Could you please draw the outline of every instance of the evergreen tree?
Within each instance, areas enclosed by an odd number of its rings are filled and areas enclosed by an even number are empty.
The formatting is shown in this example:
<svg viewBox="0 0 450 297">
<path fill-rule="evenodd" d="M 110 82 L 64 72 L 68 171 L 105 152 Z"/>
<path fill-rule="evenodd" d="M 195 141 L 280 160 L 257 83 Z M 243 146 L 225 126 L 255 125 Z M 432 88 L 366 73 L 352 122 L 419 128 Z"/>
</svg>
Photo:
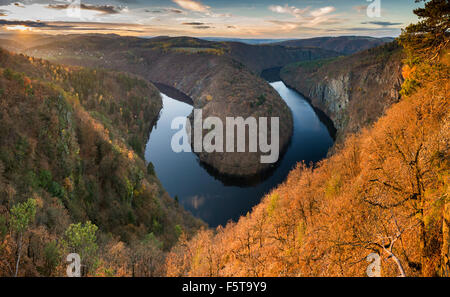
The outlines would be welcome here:
<svg viewBox="0 0 450 297">
<path fill-rule="evenodd" d="M 428 1 L 424 0 L 415 0 L 415 2 L 425 2 L 425 7 L 415 9 L 414 12 L 419 18 L 419 22 L 415 24 L 410 25 L 404 29 L 400 37 L 401 44 L 408 50 L 413 50 L 417 54 L 419 54 L 429 59 L 433 60 L 437 58 L 441 50 L 448 44 L 450 33 L 450 4 L 449 0 L 432 0 Z"/>
</svg>

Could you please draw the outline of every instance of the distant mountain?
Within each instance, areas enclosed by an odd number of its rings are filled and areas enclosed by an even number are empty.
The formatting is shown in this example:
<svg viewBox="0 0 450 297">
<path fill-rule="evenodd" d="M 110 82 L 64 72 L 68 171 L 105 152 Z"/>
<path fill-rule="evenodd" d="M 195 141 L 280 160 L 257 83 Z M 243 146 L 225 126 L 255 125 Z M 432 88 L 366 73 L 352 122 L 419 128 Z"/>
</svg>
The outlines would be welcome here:
<svg viewBox="0 0 450 297">
<path fill-rule="evenodd" d="M 336 57 L 342 54 L 334 51 L 321 48 L 303 47 L 290 47 L 274 44 L 251 45 L 238 42 L 225 42 L 229 55 L 233 58 L 246 66 L 256 73 L 260 73 L 264 70 L 273 68 L 282 67 L 291 63 L 303 61 L 312 61 L 318 59 Z"/>
<path fill-rule="evenodd" d="M 308 61 L 312 58 L 330 57 L 327 55 L 320 55 L 315 53 L 330 52 L 320 49 L 291 49 L 281 46 L 252 46 L 239 43 L 224 43 L 212 42 L 190 37 L 180 37 L 172 38 L 163 36 L 147 39 L 132 37 L 122 37 L 115 35 L 67 35 L 55 36 L 49 43 L 27 49 L 24 53 L 66 65 L 73 65 L 97 68 L 103 68 L 135 74 L 149 81 L 175 88 L 192 98 L 195 108 L 202 108 L 203 117 L 216 116 L 221 118 L 241 116 L 245 118 L 255 114 L 267 116 L 280 117 L 280 148 L 287 147 L 292 131 L 292 116 L 287 106 L 272 87 L 255 73 L 260 70 L 258 62 L 262 56 L 263 66 L 280 66 L 297 61 Z M 222 174 L 236 176 L 252 176 L 268 169 L 272 165 L 260 163 L 260 153 L 215 153 L 199 153 L 199 159 Z M 246 53 L 236 50 L 242 46 L 249 48 Z M 289 57 L 285 52 L 291 52 Z"/>
<path fill-rule="evenodd" d="M 277 43 L 289 40 L 287 39 L 252 39 L 234 38 L 214 37 L 202 37 L 199 39 L 208 40 L 206 41 L 225 42 L 239 42 L 252 45 L 266 44 L 273 43 Z"/>
<path fill-rule="evenodd" d="M 1 39 L 0 37 L 0 41 L 1 47 L 7 50 L 17 52 L 15 51 L 19 51 L 22 47 L 19 43 L 13 40 L 5 39 Z"/>
<path fill-rule="evenodd" d="M 379 38 L 359 36 L 343 36 L 339 37 L 322 37 L 307 39 L 302 39 L 283 41 L 275 44 L 280 45 L 291 47 L 315 47 L 323 49 L 335 51 L 347 55 L 352 54 L 361 51 L 376 47 L 389 42 L 391 42 L 395 39 L 390 37 L 383 38 Z"/>
</svg>

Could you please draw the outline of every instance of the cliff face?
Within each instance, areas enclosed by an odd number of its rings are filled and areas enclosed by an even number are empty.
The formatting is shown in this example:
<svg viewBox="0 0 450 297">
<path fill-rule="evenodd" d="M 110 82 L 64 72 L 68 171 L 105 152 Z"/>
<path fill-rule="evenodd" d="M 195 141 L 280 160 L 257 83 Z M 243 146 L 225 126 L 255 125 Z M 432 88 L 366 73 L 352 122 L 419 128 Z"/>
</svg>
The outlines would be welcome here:
<svg viewBox="0 0 450 297">
<path fill-rule="evenodd" d="M 401 54 L 396 44 L 391 43 L 374 49 L 367 50 L 351 56 L 308 63 L 300 63 L 288 65 L 282 69 L 280 75 L 286 83 L 310 99 L 313 105 L 322 110 L 331 118 L 337 130 L 337 141 L 342 140 L 347 134 L 356 132 L 377 120 L 388 107 L 399 100 L 399 91 L 402 83 L 401 70 Z"/>
<path fill-rule="evenodd" d="M 160 83 L 176 88 L 191 97 L 194 103 L 194 107 L 203 109 L 203 118 L 214 116 L 221 118 L 224 124 L 226 117 L 241 117 L 245 119 L 251 116 L 256 117 L 279 117 L 280 125 L 280 152 L 288 144 L 293 128 L 292 116 L 290 110 L 275 90 L 265 81 L 250 71 L 247 67 L 231 58 L 227 52 L 229 49 L 221 44 L 208 42 L 190 38 L 157 38 L 148 40 L 135 38 L 76 36 L 69 39 L 31 49 L 27 53 L 65 64 L 106 68 L 129 72 L 140 76 L 151 82 Z M 260 160 L 262 153 L 239 153 L 198 153 L 200 160 L 216 169 L 219 173 L 235 176 L 251 176 L 270 168 L 273 164 L 262 164 Z"/>
</svg>

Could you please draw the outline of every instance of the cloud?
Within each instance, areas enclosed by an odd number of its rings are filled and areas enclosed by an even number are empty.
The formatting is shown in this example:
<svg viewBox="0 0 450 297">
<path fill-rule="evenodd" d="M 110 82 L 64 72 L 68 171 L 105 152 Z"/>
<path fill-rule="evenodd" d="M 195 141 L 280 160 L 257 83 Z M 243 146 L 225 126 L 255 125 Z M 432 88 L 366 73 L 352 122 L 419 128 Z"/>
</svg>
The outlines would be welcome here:
<svg viewBox="0 0 450 297">
<path fill-rule="evenodd" d="M 369 24 L 378 25 L 383 27 L 396 26 L 404 24 L 402 23 L 398 23 L 397 21 L 397 23 L 385 21 L 373 21 L 369 22 L 364 22 L 360 24 Z"/>
<path fill-rule="evenodd" d="M 138 3 L 138 0 L 115 0 L 115 1 L 126 4 L 134 4 Z"/>
<path fill-rule="evenodd" d="M 354 6 L 353 9 L 354 10 L 358 12 L 359 13 L 365 13 L 367 10 L 368 5 L 357 5 L 359 6 Z"/>
<path fill-rule="evenodd" d="M 282 14 L 290 14 L 296 17 L 309 16 L 315 17 L 319 17 L 324 16 L 333 12 L 337 9 L 336 8 L 331 6 L 324 7 L 313 10 L 312 11 L 310 7 L 303 8 L 303 9 L 292 6 L 285 5 L 285 6 L 276 5 L 272 5 L 268 7 L 271 11 Z"/>
<path fill-rule="evenodd" d="M 41 30 L 58 31 L 65 30 L 68 32 L 99 31 L 119 31 L 139 33 L 143 33 L 145 32 L 143 27 L 137 26 L 130 28 L 128 24 L 119 24 L 121 23 L 114 24 L 110 23 L 88 22 L 51 22 L 29 21 L 16 21 L 0 20 L 0 27 L 17 26 L 25 26 L 29 28 L 35 28 Z"/>
<path fill-rule="evenodd" d="M 185 12 L 179 9 L 171 8 L 157 8 L 159 9 L 155 9 L 149 10 L 151 9 L 145 9 L 145 12 L 150 13 L 158 14 L 167 13 L 182 14 Z"/>
<path fill-rule="evenodd" d="M 191 26 L 196 29 L 207 29 L 214 28 L 210 26 L 206 23 L 198 22 L 186 22 L 181 24 L 189 26 Z"/>
<path fill-rule="evenodd" d="M 371 32 L 398 32 L 402 29 L 398 28 L 394 28 L 384 27 L 375 28 L 359 27 L 354 27 L 350 28 L 346 28 L 341 30 L 352 31 L 354 31 L 358 32 L 362 31 Z"/>
<path fill-rule="evenodd" d="M 205 23 L 199 22 L 186 22 L 181 24 L 185 25 L 198 26 L 202 25 L 206 25 Z"/>
<path fill-rule="evenodd" d="M 86 10 L 91 10 L 100 12 L 104 14 L 117 14 L 121 12 L 124 8 L 112 6 L 110 5 L 96 5 L 82 4 L 81 3 L 80 8 Z M 56 9 L 65 9 L 69 8 L 69 4 L 50 4 L 46 7 Z"/>
<path fill-rule="evenodd" d="M 50 25 L 44 22 L 28 21 L 16 21 L 0 20 L 0 26 L 24 26 L 32 28 L 41 28 L 48 27 L 46 28 L 53 27 L 60 27 L 58 26 Z"/>
<path fill-rule="evenodd" d="M 332 6 L 328 6 L 312 10 L 308 7 L 301 9 L 294 6 L 287 6 L 289 5 L 281 6 L 278 5 L 274 6 L 269 6 L 270 10 L 277 13 L 293 15 L 296 19 L 296 21 L 269 21 L 282 27 L 282 29 L 287 31 L 296 29 L 302 26 L 310 27 L 320 25 L 330 25 L 340 23 L 341 21 L 332 15 L 329 14 L 333 13 L 336 9 L 336 8 Z"/>
<path fill-rule="evenodd" d="M 278 20 L 271 20 L 267 22 L 269 22 L 277 25 L 281 27 L 281 30 L 286 31 L 291 31 L 297 29 L 301 26 L 301 23 L 299 22 L 280 21 Z"/>
<path fill-rule="evenodd" d="M 183 11 L 178 9 L 172 8 L 168 10 L 170 11 L 170 12 L 178 14 L 182 14 L 183 12 Z"/>
<path fill-rule="evenodd" d="M 315 10 L 310 13 L 313 17 L 320 17 L 331 13 L 335 11 L 336 9 L 335 7 L 330 6 L 321 8 Z"/>
<path fill-rule="evenodd" d="M 173 2 L 177 4 L 181 7 L 188 10 L 198 12 L 208 12 L 210 8 L 210 7 L 205 5 L 200 2 L 192 0 L 172 0 Z"/>
<path fill-rule="evenodd" d="M 302 21 L 304 25 L 316 25 L 325 23 L 329 23 L 332 18 L 333 17 L 329 15 L 336 10 L 336 8 L 332 6 L 323 7 L 311 11 L 311 7 L 307 7 L 302 9 L 294 6 L 289 6 L 287 5 L 283 6 L 277 5 L 269 6 L 269 9 L 274 12 L 282 14 L 289 14 Z M 288 24 L 288 28 L 289 27 L 294 25 Z M 334 18 L 332 22 L 337 22 Z M 299 25 L 301 24 L 297 23 Z"/>
<path fill-rule="evenodd" d="M 309 7 L 302 9 L 300 9 L 294 6 L 289 6 L 286 4 L 285 6 L 275 5 L 273 5 L 269 6 L 269 9 L 274 12 L 284 14 L 290 14 L 296 16 L 300 16 L 308 12 L 310 9 Z"/>
</svg>

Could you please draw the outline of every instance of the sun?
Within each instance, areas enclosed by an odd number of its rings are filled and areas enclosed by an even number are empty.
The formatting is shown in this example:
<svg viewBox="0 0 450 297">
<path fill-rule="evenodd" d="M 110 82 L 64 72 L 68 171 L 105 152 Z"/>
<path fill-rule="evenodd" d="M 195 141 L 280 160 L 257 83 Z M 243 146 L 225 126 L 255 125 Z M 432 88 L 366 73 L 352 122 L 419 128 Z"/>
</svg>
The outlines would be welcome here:
<svg viewBox="0 0 450 297">
<path fill-rule="evenodd" d="M 33 30 L 29 27 L 22 25 L 13 25 L 15 26 L 10 26 L 6 27 L 7 30 L 16 31 L 29 31 Z"/>
</svg>

